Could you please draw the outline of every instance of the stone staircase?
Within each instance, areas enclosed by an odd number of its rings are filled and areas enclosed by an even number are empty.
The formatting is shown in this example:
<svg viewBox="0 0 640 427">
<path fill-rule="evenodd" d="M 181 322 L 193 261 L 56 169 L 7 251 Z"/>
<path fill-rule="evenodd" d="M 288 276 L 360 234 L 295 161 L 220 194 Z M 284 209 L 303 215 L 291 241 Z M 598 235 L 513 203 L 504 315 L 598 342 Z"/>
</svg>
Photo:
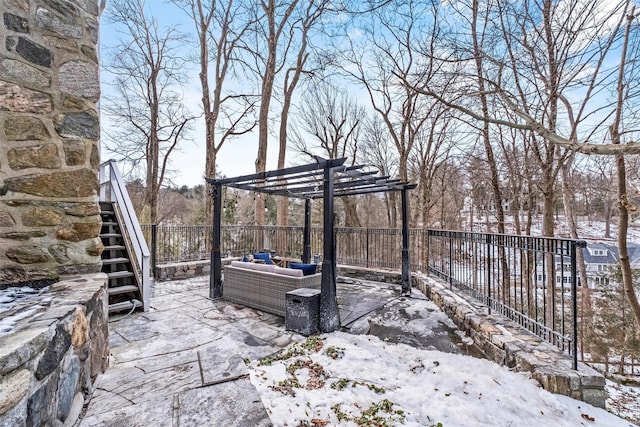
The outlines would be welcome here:
<svg viewBox="0 0 640 427">
<path fill-rule="evenodd" d="M 123 233 L 123 228 L 118 220 L 115 203 L 111 202 L 100 202 L 102 225 L 100 235 L 104 248 L 102 255 L 103 266 L 101 271 L 107 274 L 108 278 L 109 314 L 143 308 L 143 302 L 140 281 L 134 265 L 131 261 L 131 252 L 128 247 L 126 237 Z"/>
</svg>

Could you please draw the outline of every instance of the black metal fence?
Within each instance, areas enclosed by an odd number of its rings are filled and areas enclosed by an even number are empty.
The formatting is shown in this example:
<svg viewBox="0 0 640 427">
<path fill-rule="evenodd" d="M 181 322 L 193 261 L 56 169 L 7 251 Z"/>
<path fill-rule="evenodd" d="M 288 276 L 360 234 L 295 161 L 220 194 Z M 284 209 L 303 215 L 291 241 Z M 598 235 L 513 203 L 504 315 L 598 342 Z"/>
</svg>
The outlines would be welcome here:
<svg viewBox="0 0 640 427">
<path fill-rule="evenodd" d="M 386 268 L 399 269 L 401 265 L 402 233 L 400 229 L 374 228 L 351 228 L 335 227 L 337 263 L 374 268 Z M 244 225 L 240 226 L 225 225 L 221 227 L 221 256 L 240 256 L 260 250 L 271 250 L 282 256 L 300 257 L 303 250 L 303 227 L 261 226 Z M 142 225 L 142 230 L 151 246 L 156 265 L 170 263 L 209 259 L 210 251 L 207 247 L 207 238 L 213 230 L 211 226 L 164 226 Z M 427 232 L 422 229 L 411 229 L 410 236 L 412 269 L 426 271 Z M 323 251 L 323 227 L 311 227 L 311 253 L 322 256 Z"/>
<path fill-rule="evenodd" d="M 577 297 L 576 250 L 587 245 L 584 241 L 550 238 L 436 230 L 428 230 L 429 244 L 429 272 L 435 274 L 448 282 L 452 288 L 460 289 L 487 305 L 489 309 L 511 319 L 547 341 L 572 354 L 574 370 L 577 366 Z"/>
<path fill-rule="evenodd" d="M 412 271 L 428 271 L 447 281 L 451 287 L 464 291 L 488 306 L 489 310 L 507 317 L 551 343 L 572 354 L 577 366 L 577 284 L 575 255 L 577 248 L 586 246 L 584 242 L 575 240 L 422 229 L 410 229 L 410 258 Z M 336 255 L 339 264 L 376 268 L 401 269 L 402 230 L 382 228 L 339 228 L 335 229 Z M 240 256 L 260 250 L 269 250 L 283 256 L 300 257 L 303 250 L 303 227 L 259 226 L 228 226 L 222 226 L 221 247 L 222 256 Z M 213 227 L 205 226 L 146 226 L 142 227 L 152 250 L 153 265 L 207 259 L 211 256 L 206 243 Z M 321 227 L 311 227 L 311 253 L 320 257 L 323 252 L 323 236 Z"/>
</svg>

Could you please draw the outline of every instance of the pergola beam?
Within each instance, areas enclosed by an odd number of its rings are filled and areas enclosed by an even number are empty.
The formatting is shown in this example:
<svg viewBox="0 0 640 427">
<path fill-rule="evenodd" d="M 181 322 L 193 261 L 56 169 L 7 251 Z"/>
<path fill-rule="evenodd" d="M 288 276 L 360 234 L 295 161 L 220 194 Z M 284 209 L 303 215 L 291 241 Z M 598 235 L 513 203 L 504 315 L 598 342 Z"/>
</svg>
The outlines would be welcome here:
<svg viewBox="0 0 640 427">
<path fill-rule="evenodd" d="M 402 225 L 403 229 L 402 256 L 402 294 L 410 295 L 410 276 L 408 218 L 408 191 L 417 185 L 384 176 L 375 176 L 376 172 L 362 170 L 365 166 L 343 166 L 347 158 L 335 159 L 324 159 L 316 156 L 315 163 L 236 177 L 218 179 L 206 178 L 207 182 L 212 185 L 213 215 L 210 285 L 210 297 L 214 299 L 223 297 L 220 242 L 222 210 L 222 187 L 226 187 L 281 196 L 305 199 L 305 221 L 303 246 L 303 262 L 308 263 L 311 257 L 310 240 L 310 208 L 312 199 L 323 198 L 323 227 L 324 237 L 320 305 L 320 331 L 325 332 L 332 332 L 340 327 L 336 290 L 336 251 L 334 231 L 334 199 L 337 197 L 393 191 L 402 191 Z"/>
</svg>

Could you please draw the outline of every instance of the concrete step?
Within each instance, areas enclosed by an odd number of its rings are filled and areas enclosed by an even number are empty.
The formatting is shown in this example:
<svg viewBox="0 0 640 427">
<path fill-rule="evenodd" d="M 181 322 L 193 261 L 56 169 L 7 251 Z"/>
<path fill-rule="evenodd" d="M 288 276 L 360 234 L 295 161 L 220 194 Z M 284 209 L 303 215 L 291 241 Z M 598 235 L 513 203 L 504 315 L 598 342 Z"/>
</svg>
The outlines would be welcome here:
<svg viewBox="0 0 640 427">
<path fill-rule="evenodd" d="M 119 250 L 124 250 L 126 249 L 124 245 L 110 245 L 104 247 L 104 251 Z"/>
</svg>

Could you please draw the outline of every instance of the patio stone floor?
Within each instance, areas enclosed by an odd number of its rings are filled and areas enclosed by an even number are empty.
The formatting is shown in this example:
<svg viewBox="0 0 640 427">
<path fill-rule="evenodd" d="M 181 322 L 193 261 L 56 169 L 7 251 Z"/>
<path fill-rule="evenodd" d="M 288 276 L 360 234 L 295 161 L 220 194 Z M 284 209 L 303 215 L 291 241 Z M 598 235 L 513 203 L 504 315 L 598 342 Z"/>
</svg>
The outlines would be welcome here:
<svg viewBox="0 0 640 427">
<path fill-rule="evenodd" d="M 149 311 L 111 317 L 109 327 L 111 355 L 109 369 L 96 380 L 94 392 L 85 412 L 76 424 L 80 426 L 267 426 L 272 425 L 257 392 L 250 382 L 244 360 L 261 358 L 274 353 L 293 342 L 302 341 L 305 337 L 285 330 L 283 318 L 220 300 L 214 302 L 208 298 L 208 276 L 186 280 L 155 283 Z M 388 341 L 402 342 L 419 347 L 460 353 L 463 343 L 451 322 L 419 292 L 415 290 L 411 298 L 401 297 L 399 286 L 341 278 L 338 284 L 338 301 L 342 328 L 355 333 L 372 333 Z"/>
</svg>

